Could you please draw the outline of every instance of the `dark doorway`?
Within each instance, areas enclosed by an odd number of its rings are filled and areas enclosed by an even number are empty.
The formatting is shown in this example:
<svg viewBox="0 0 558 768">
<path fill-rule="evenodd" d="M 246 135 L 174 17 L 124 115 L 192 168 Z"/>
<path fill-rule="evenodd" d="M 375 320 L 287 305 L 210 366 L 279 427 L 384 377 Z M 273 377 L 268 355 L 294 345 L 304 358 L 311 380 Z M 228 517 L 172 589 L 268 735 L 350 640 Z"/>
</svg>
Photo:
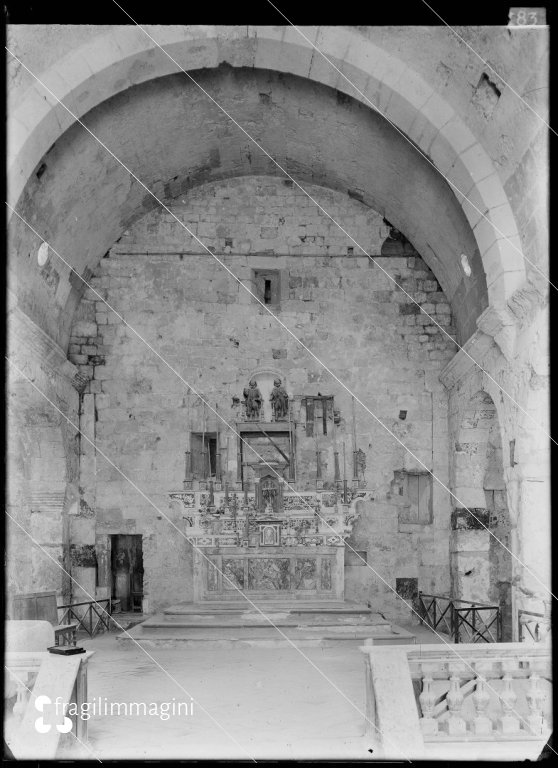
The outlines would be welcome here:
<svg viewBox="0 0 558 768">
<path fill-rule="evenodd" d="M 111 536 L 111 560 L 112 598 L 120 600 L 121 611 L 141 611 L 143 595 L 143 568 L 142 535 L 117 534 Z"/>
</svg>

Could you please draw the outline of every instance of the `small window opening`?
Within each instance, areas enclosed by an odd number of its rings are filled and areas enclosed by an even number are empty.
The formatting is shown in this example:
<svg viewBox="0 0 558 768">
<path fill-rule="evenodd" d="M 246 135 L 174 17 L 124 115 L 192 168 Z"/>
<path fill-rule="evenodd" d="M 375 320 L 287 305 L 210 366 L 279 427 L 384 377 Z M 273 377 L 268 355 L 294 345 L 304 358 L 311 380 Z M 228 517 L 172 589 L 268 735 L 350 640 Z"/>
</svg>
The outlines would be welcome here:
<svg viewBox="0 0 558 768">
<path fill-rule="evenodd" d="M 253 278 L 255 290 L 255 294 L 257 298 L 262 304 L 272 306 L 279 307 L 280 301 L 280 272 L 277 270 L 253 270 Z"/>
<path fill-rule="evenodd" d="M 265 279 L 264 284 L 264 303 L 266 304 L 270 304 L 271 302 L 271 295 L 272 297 L 271 288 L 271 280 L 267 279 Z"/>
</svg>

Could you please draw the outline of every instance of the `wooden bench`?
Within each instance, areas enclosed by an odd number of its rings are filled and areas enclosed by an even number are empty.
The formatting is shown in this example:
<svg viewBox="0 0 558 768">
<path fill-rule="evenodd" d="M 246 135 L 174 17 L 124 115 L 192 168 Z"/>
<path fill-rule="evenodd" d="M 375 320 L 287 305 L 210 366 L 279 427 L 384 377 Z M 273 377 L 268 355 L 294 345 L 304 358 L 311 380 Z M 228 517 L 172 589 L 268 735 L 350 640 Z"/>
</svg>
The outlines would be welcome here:
<svg viewBox="0 0 558 768">
<path fill-rule="evenodd" d="M 42 620 L 47 621 L 53 626 L 55 635 L 55 645 L 76 645 L 77 622 L 60 625 L 58 621 L 58 611 L 56 591 L 22 594 L 15 595 L 12 599 L 11 608 L 11 618 L 15 620 Z"/>
</svg>

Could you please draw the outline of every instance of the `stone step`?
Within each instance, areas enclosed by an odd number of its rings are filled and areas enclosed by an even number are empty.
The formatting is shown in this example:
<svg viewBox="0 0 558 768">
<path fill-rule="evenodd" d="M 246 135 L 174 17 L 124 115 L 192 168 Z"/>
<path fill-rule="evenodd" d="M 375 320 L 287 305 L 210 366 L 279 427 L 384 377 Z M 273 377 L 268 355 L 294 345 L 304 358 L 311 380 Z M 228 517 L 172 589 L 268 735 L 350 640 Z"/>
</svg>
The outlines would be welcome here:
<svg viewBox="0 0 558 768">
<path fill-rule="evenodd" d="M 347 642 L 359 644 L 370 638 L 374 638 L 374 644 L 403 644 L 414 643 L 416 636 L 394 625 L 345 627 L 280 627 L 280 632 L 273 627 L 215 627 L 210 629 L 202 627 L 145 627 L 138 625 L 127 634 L 118 635 L 117 639 L 121 644 L 131 646 L 137 643 L 143 646 L 173 647 L 200 644 L 218 646 L 240 644 L 267 646 L 288 646 L 291 641 L 298 646 L 326 646 L 340 642 Z"/>
<path fill-rule="evenodd" d="M 174 646 L 201 643 L 220 646 L 228 644 L 241 643 L 264 645 L 288 645 L 290 640 L 296 644 L 321 645 L 337 642 L 351 642 L 361 644 L 368 638 L 374 638 L 374 643 L 414 643 L 415 635 L 393 625 L 367 606 L 343 601 L 291 600 L 271 600 L 267 597 L 256 603 L 258 610 L 244 601 L 217 601 L 213 603 L 187 603 L 171 606 L 133 628 L 127 633 L 117 636 L 120 643 L 129 644 L 137 642 L 143 645 Z"/>
<path fill-rule="evenodd" d="M 171 629 L 180 628 L 220 628 L 269 626 L 271 621 L 275 626 L 299 627 L 334 628 L 372 626 L 381 626 L 389 628 L 389 622 L 383 621 L 374 621 L 373 617 L 365 616 L 346 617 L 342 616 L 330 616 L 303 614 L 295 615 L 284 613 L 266 612 L 263 616 L 257 613 L 225 615 L 221 614 L 208 615 L 168 616 L 159 614 L 140 624 L 145 629 L 149 629 L 162 627 Z"/>
<path fill-rule="evenodd" d="M 253 612 L 258 613 L 257 608 L 264 612 L 280 612 L 284 611 L 294 614 L 304 613 L 313 614 L 329 614 L 333 613 L 351 615 L 356 614 L 369 615 L 373 613 L 372 609 L 365 605 L 339 601 L 301 601 L 269 600 L 268 596 L 263 600 L 251 596 L 250 600 L 255 604 L 256 608 L 247 601 L 221 601 L 197 603 L 187 603 L 171 606 L 163 610 L 164 615 L 186 615 L 190 614 L 201 615 L 221 613 L 242 613 Z"/>
</svg>

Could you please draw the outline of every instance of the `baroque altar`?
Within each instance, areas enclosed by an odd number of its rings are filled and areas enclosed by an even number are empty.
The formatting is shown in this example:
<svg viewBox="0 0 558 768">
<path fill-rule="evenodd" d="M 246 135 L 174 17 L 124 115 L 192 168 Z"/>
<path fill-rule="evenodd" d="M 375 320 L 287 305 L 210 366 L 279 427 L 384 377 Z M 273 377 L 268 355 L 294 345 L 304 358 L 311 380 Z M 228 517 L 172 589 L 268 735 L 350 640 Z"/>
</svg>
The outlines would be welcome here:
<svg viewBox="0 0 558 768">
<path fill-rule="evenodd" d="M 194 545 L 194 595 L 196 601 L 239 599 L 238 588 L 251 597 L 342 600 L 344 596 L 344 543 L 350 533 L 357 514 L 355 510 L 356 501 L 366 496 L 366 492 L 352 492 L 350 503 L 342 503 L 342 496 L 334 492 L 281 492 L 280 484 L 271 476 L 264 476 L 256 486 L 256 493 L 217 491 L 170 492 L 170 500 L 180 505 L 187 538 Z"/>
<path fill-rule="evenodd" d="M 339 418 L 331 395 L 318 394 L 291 397 L 277 372 L 263 371 L 252 375 L 243 390 L 243 402 L 235 395 L 232 408 L 236 410 L 236 450 L 229 458 L 229 439 L 223 463 L 223 445 L 219 421 L 215 419 L 215 431 L 207 429 L 205 404 L 202 411 L 201 431 L 191 431 L 186 457 L 183 490 L 168 493 L 176 513 L 180 511 L 187 538 L 194 546 L 193 592 L 195 601 L 239 600 L 239 590 L 255 597 L 293 599 L 344 600 L 344 541 L 350 535 L 355 518 L 358 499 L 371 497 L 361 484 L 363 471 L 358 462 L 353 403 L 353 479 L 350 489 L 344 472 L 342 481 L 339 469 L 339 447 L 336 437 Z M 324 477 L 324 467 L 329 467 L 328 476 Z M 315 464 L 308 458 L 315 455 Z"/>
</svg>

